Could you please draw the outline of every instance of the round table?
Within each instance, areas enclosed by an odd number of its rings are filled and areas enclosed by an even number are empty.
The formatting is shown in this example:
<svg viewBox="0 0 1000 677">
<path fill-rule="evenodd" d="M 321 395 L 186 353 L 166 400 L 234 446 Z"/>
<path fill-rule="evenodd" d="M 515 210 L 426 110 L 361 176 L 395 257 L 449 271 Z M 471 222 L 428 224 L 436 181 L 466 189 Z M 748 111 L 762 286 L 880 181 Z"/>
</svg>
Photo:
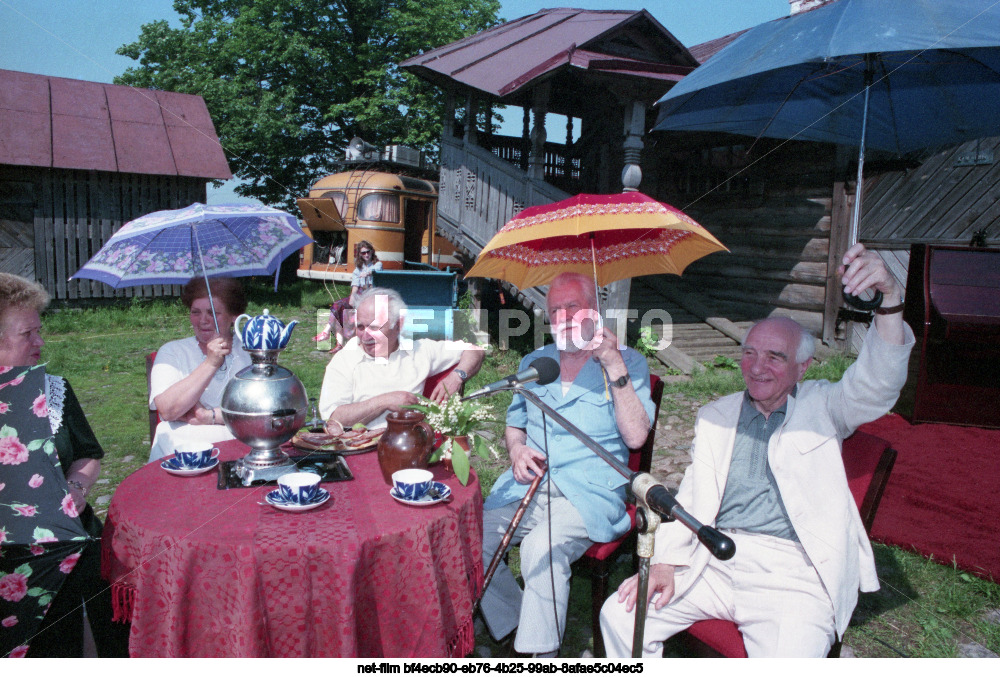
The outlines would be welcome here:
<svg viewBox="0 0 1000 677">
<path fill-rule="evenodd" d="M 482 497 L 475 474 L 466 487 L 440 465 L 431 470 L 452 489 L 452 500 L 424 508 L 402 505 L 390 497 L 374 452 L 345 458 L 355 479 L 322 484 L 332 499 L 314 510 L 298 513 L 283 512 L 262 502 L 273 486 L 217 490 L 217 470 L 186 478 L 170 475 L 153 462 L 127 477 L 118 488 L 109 507 L 103 539 L 103 574 L 112 583 L 116 620 L 131 620 L 130 655 L 154 657 L 195 656 L 255 657 L 259 656 L 462 657 L 474 649 L 473 605 L 482 581 Z M 233 460 L 247 454 L 248 446 L 232 441 L 219 444 L 222 460 Z"/>
</svg>

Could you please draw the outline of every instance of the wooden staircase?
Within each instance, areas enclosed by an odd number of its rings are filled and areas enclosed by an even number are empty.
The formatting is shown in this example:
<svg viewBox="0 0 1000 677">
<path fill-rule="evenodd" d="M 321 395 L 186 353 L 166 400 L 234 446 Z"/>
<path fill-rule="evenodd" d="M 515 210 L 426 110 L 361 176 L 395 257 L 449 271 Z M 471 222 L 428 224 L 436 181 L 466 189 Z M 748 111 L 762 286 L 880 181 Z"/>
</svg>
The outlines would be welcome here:
<svg viewBox="0 0 1000 677">
<path fill-rule="evenodd" d="M 741 351 L 739 340 L 753 323 L 749 322 L 734 323 L 720 317 L 715 317 L 690 288 L 681 284 L 676 276 L 663 275 L 633 278 L 630 305 L 637 309 L 640 322 L 647 311 L 655 309 L 663 310 L 670 314 L 672 335 L 670 345 L 657 353 L 657 358 L 667 366 L 689 375 L 699 363 L 710 362 L 720 355 L 739 361 Z M 654 330 L 659 334 L 660 324 L 653 323 Z"/>
</svg>

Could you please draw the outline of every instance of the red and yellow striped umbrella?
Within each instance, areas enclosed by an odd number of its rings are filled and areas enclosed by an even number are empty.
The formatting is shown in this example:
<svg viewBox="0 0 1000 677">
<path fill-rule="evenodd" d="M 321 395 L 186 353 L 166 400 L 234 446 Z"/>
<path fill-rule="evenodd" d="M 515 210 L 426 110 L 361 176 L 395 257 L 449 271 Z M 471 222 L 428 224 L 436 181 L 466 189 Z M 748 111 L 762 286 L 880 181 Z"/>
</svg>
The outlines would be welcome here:
<svg viewBox="0 0 1000 677">
<path fill-rule="evenodd" d="M 481 251 L 475 264 L 465 277 L 488 277 L 507 281 L 522 289 L 547 284 L 562 272 L 575 272 L 596 276 L 597 285 L 603 286 L 617 280 L 644 275 L 671 273 L 680 275 L 688 264 L 710 253 L 729 250 L 703 227 L 681 211 L 638 192 L 607 195 L 582 194 L 554 203 L 525 209 L 503 227 Z"/>
</svg>

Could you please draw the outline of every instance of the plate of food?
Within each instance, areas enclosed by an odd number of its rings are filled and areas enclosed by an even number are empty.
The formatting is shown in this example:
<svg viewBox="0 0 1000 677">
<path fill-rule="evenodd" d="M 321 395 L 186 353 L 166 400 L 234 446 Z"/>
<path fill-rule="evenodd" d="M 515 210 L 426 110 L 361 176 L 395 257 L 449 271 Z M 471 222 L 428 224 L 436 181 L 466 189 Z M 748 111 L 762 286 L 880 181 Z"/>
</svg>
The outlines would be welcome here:
<svg viewBox="0 0 1000 677">
<path fill-rule="evenodd" d="M 365 453 L 375 450 L 384 428 L 370 429 L 360 424 L 350 429 L 344 430 L 339 434 L 324 431 L 314 432 L 307 429 L 300 430 L 290 441 L 295 448 L 307 451 L 316 451 L 335 452 L 345 455 Z"/>
</svg>

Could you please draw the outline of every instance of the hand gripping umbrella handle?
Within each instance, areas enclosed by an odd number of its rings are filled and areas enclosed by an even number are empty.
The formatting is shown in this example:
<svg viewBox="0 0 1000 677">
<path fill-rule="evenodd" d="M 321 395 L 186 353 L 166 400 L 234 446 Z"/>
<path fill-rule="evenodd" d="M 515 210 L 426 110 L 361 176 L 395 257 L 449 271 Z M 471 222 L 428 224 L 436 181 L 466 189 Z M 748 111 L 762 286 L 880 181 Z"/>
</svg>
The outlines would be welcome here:
<svg viewBox="0 0 1000 677">
<path fill-rule="evenodd" d="M 883 295 L 881 291 L 876 290 L 872 299 L 865 300 L 856 295 L 843 292 L 844 301 L 858 310 L 867 311 L 874 310 L 882 305 Z"/>
</svg>

